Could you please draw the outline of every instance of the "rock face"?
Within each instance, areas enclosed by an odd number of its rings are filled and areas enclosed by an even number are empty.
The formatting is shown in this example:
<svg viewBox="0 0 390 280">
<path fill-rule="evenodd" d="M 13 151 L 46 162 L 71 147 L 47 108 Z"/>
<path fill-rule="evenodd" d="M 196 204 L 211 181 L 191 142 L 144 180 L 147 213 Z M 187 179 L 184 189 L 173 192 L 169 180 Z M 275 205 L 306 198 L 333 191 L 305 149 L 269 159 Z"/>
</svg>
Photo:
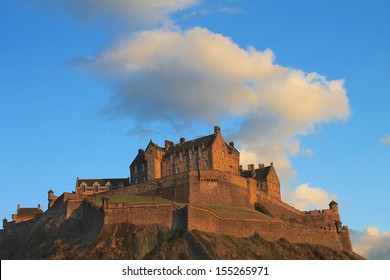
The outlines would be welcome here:
<svg viewBox="0 0 390 280">
<path fill-rule="evenodd" d="M 226 235 L 208 233 L 197 231 L 184 231 L 180 232 L 172 231 L 167 227 L 159 225 L 138 226 L 128 223 L 104 224 L 98 219 L 94 219 L 94 223 L 86 226 L 77 219 L 71 218 L 65 219 L 63 215 L 49 211 L 37 220 L 24 224 L 20 224 L 10 230 L 0 232 L 0 259 L 7 259 L 325 259 L 329 260 L 338 259 L 363 259 L 358 255 L 345 251 L 337 251 L 321 245 L 299 244 L 293 244 L 284 239 L 272 242 L 267 241 L 257 234 L 247 238 L 239 238 Z"/>
</svg>

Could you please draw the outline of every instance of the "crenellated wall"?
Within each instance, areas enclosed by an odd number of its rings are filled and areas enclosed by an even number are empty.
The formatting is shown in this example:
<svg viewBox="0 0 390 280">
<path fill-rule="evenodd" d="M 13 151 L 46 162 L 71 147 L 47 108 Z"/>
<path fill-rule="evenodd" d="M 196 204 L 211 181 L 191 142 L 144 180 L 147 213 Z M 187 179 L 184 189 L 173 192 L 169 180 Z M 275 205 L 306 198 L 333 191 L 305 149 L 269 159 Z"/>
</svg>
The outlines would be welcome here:
<svg viewBox="0 0 390 280">
<path fill-rule="evenodd" d="M 182 173 L 94 195 L 95 198 L 104 198 L 106 202 L 101 210 L 104 214 L 104 223 L 109 224 L 127 222 L 141 225 L 146 224 L 157 224 L 164 225 L 176 230 L 197 229 L 203 231 L 229 234 L 237 236 L 250 236 L 256 231 L 268 240 L 277 240 L 282 237 L 292 242 L 302 242 L 325 245 L 335 249 L 353 250 L 351 244 L 347 227 L 342 227 L 336 202 L 332 202 L 330 209 L 309 211 L 301 211 L 268 194 L 260 189 L 256 180 L 235 175 L 229 172 L 210 170 L 201 170 Z M 270 219 L 222 218 L 205 209 L 193 206 L 200 204 L 228 205 L 239 207 L 254 208 L 269 215 Z M 189 203 L 188 207 L 181 209 L 173 204 L 155 204 L 133 205 L 109 202 L 106 196 L 122 194 L 157 196 L 179 202 Z M 65 203 L 66 218 L 70 217 L 83 219 L 86 213 L 81 213 L 79 209 L 88 209 L 87 205 L 80 208 L 85 198 L 75 194 L 64 193 L 55 203 Z"/>
</svg>

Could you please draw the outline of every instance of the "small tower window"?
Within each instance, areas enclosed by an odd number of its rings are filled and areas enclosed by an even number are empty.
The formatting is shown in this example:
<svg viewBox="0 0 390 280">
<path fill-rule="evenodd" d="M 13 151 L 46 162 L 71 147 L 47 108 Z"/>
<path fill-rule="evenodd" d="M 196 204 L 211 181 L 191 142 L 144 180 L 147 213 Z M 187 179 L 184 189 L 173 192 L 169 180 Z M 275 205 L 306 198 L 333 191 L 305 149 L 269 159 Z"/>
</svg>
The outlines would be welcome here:
<svg viewBox="0 0 390 280">
<path fill-rule="evenodd" d="M 201 147 L 199 147 L 199 156 L 202 156 L 203 154 L 203 148 Z"/>
<path fill-rule="evenodd" d="M 174 159 L 175 161 L 173 153 L 170 157 L 172 165 L 173 163 L 174 165 Z"/>
<path fill-rule="evenodd" d="M 189 152 L 189 158 L 192 159 L 193 159 L 193 152 L 192 148 Z"/>
</svg>

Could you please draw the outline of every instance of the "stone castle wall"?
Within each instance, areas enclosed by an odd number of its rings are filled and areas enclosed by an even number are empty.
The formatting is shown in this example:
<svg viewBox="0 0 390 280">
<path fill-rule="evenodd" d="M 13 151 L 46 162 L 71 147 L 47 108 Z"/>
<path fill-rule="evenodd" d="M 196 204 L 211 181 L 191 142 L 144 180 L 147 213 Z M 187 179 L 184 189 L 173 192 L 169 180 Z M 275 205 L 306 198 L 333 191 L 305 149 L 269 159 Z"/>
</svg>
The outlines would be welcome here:
<svg viewBox="0 0 390 280">
<path fill-rule="evenodd" d="M 301 211 L 265 193 L 258 188 L 258 182 L 251 178 L 245 178 L 226 172 L 211 170 L 199 170 L 177 174 L 159 179 L 133 185 L 103 193 L 93 195 L 94 198 L 125 194 L 157 196 L 183 203 L 191 203 L 187 208 L 181 209 L 170 203 L 164 204 L 132 205 L 109 203 L 104 207 L 104 224 L 127 222 L 138 224 L 158 224 L 167 226 L 174 229 L 197 229 L 202 231 L 231 234 L 237 236 L 250 236 L 256 231 L 268 240 L 276 240 L 283 237 L 292 242 L 303 242 L 321 244 L 337 249 L 343 249 L 352 250 L 348 232 L 348 228 L 336 229 L 335 221 L 341 221 L 338 212 L 331 209 L 327 210 L 318 210 L 307 212 Z M 274 218 L 264 219 L 222 218 L 207 210 L 193 206 L 200 204 L 228 205 L 253 209 L 255 205 L 259 205 Z M 80 211 L 76 211 L 83 202 L 83 197 L 77 194 L 64 194 L 59 200 L 66 202 L 66 217 L 84 216 Z M 286 222 L 296 223 L 296 226 Z"/>
<path fill-rule="evenodd" d="M 340 238 L 335 229 L 325 230 L 316 229 L 304 227 L 299 227 L 291 226 L 278 219 L 233 218 L 223 218 L 219 217 L 209 210 L 191 206 L 188 207 L 188 230 L 192 230 L 196 229 L 201 231 L 232 235 L 238 237 L 248 237 L 257 232 L 265 239 L 271 241 L 275 241 L 281 238 L 285 238 L 293 243 L 305 243 L 320 244 L 338 250 L 342 250 L 343 246 Z"/>
</svg>

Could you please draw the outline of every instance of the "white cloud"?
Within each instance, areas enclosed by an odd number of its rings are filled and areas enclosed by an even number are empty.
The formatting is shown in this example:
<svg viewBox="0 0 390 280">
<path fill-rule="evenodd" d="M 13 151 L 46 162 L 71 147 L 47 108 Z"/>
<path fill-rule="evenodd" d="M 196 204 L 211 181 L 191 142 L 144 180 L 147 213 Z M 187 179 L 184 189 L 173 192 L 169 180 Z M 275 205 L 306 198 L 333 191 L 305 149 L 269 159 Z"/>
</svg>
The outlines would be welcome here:
<svg viewBox="0 0 390 280">
<path fill-rule="evenodd" d="M 325 209 L 329 209 L 329 204 L 332 200 L 336 200 L 336 195 L 327 193 L 326 191 L 320 188 L 311 187 L 306 183 L 301 185 L 294 189 L 286 190 L 283 194 L 283 200 L 300 210 Z"/>
<path fill-rule="evenodd" d="M 380 260 L 390 260 L 390 232 L 380 232 L 378 228 L 374 227 L 366 227 L 364 232 L 354 230 L 350 230 L 351 241 L 352 241 L 354 251 L 368 259 Z"/>
<path fill-rule="evenodd" d="M 390 145 L 390 135 L 389 135 L 387 136 L 386 136 L 380 139 L 382 143 L 386 145 Z"/>
<path fill-rule="evenodd" d="M 258 51 L 252 47 L 243 50 L 229 38 L 202 28 L 197 27 L 184 32 L 179 30 L 156 30 L 139 32 L 130 39 L 103 52 L 94 59 L 86 61 L 84 66 L 101 77 L 113 81 L 115 92 L 106 110 L 115 114 L 127 115 L 142 123 L 161 121 L 168 123 L 177 120 L 185 122 L 205 122 L 212 123 L 238 117 L 242 120 L 240 127 L 231 137 L 241 145 L 243 163 L 274 162 L 281 179 L 293 178 L 295 172 L 288 157 L 306 152 L 300 146 L 299 137 L 310 133 L 317 124 L 337 120 L 346 120 L 350 114 L 348 101 L 342 80 L 329 81 L 324 77 L 314 72 L 309 73 L 276 64 L 272 50 Z"/>
</svg>

